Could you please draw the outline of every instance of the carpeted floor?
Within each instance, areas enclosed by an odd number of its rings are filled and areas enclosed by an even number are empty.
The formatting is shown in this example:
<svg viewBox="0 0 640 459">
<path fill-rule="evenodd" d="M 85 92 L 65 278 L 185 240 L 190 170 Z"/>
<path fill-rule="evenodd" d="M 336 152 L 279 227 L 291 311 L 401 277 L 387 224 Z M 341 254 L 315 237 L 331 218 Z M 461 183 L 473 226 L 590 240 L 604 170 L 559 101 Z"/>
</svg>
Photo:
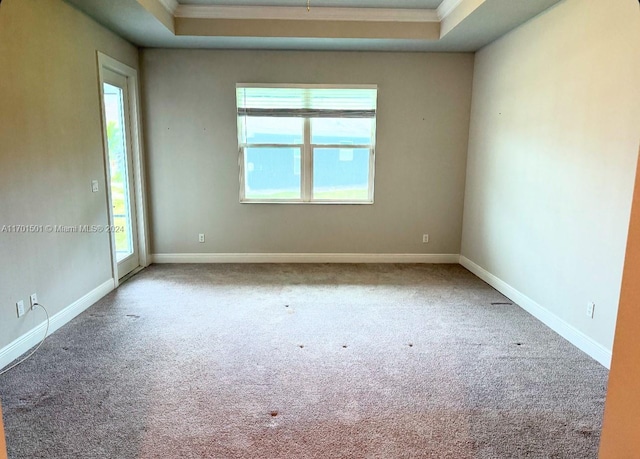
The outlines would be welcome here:
<svg viewBox="0 0 640 459">
<path fill-rule="evenodd" d="M 459 265 L 157 265 L 146 269 L 50 337 L 35 357 L 0 378 L 0 386 L 10 458 L 241 458 L 572 458 L 596 458 L 608 372 Z"/>
</svg>

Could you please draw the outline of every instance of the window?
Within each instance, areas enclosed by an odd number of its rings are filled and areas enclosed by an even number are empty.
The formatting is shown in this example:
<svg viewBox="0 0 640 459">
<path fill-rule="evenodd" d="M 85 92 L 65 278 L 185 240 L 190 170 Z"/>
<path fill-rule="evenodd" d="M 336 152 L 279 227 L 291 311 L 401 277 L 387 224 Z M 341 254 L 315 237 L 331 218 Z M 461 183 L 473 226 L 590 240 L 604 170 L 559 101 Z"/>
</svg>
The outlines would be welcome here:
<svg viewBox="0 0 640 459">
<path fill-rule="evenodd" d="M 336 203 L 373 204 L 373 189 L 377 86 L 340 87 L 321 85 L 252 85 L 238 84 L 236 88 L 239 150 L 240 158 L 240 202 Z"/>
</svg>

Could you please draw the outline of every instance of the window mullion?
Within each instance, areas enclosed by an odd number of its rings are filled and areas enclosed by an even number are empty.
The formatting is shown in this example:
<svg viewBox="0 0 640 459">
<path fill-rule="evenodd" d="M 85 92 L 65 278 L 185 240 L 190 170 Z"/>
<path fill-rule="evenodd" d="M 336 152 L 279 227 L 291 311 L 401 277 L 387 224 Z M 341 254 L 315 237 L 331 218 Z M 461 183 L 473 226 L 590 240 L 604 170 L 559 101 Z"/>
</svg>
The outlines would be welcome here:
<svg viewBox="0 0 640 459">
<path fill-rule="evenodd" d="M 302 193 L 302 198 L 304 202 L 310 202 L 312 198 L 313 180 L 313 163 L 311 143 L 311 123 L 310 118 L 304 118 L 304 144 L 302 154 L 303 179 L 302 184 L 303 188 Z"/>
</svg>

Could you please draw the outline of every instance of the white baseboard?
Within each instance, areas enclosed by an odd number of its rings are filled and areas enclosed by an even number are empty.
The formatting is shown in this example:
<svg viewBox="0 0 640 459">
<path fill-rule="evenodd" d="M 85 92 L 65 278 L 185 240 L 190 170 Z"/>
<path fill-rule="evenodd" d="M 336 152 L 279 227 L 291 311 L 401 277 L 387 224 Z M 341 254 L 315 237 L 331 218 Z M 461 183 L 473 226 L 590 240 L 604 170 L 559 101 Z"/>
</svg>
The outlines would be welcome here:
<svg viewBox="0 0 640 459">
<path fill-rule="evenodd" d="M 152 262 L 157 263 L 438 263 L 455 264 L 459 263 L 478 277 L 499 291 L 564 338 L 607 368 L 610 368 L 612 352 L 558 317 L 545 308 L 486 270 L 467 258 L 456 254 L 342 254 L 314 253 L 300 254 L 296 253 L 264 254 L 237 254 L 200 253 L 196 254 L 152 254 Z M 114 289 L 114 282 L 111 278 L 50 318 L 49 334 L 54 332 L 91 306 Z M 33 347 L 41 340 L 46 326 L 44 322 L 0 350 L 0 370 Z"/>
<path fill-rule="evenodd" d="M 50 317 L 50 323 L 48 335 L 54 332 L 94 304 L 114 289 L 114 279 L 109 279 L 82 297 L 60 311 L 54 315 Z M 46 321 L 43 322 L 31 330 L 7 345 L 0 350 L 0 370 L 26 352 L 41 341 L 46 327 Z M 40 310 L 40 314 L 45 315 Z"/>
<path fill-rule="evenodd" d="M 575 346 L 600 363 L 607 368 L 610 368 L 612 352 L 557 316 L 541 305 L 464 256 L 460 256 L 460 264 L 470 271 L 475 275 L 499 291 L 518 305 Z"/>
<path fill-rule="evenodd" d="M 383 254 L 361 253 L 162 253 L 151 255 L 152 263 L 430 263 L 455 264 L 459 263 L 459 254 Z"/>
</svg>

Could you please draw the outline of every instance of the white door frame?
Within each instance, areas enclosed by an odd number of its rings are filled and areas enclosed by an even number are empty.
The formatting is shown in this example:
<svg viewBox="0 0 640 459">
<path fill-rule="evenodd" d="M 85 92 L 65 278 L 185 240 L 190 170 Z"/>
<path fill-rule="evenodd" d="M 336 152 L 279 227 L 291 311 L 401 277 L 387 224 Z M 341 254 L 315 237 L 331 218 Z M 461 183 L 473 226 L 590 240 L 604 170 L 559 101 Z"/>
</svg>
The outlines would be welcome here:
<svg viewBox="0 0 640 459">
<path fill-rule="evenodd" d="M 97 55 L 101 114 L 103 137 L 103 151 L 105 171 L 105 187 L 109 224 L 112 225 L 114 220 L 110 187 L 111 182 L 107 135 L 105 126 L 104 117 L 103 70 L 106 69 L 119 74 L 127 78 L 127 83 L 130 115 L 131 153 L 133 165 L 133 180 L 134 184 L 133 195 L 137 213 L 136 220 L 139 262 L 141 269 L 150 265 L 146 199 L 145 192 L 142 129 L 140 110 L 140 95 L 137 70 L 122 63 L 98 51 Z M 112 263 L 112 273 L 114 281 L 114 287 L 118 287 L 119 283 L 115 241 L 115 233 L 110 232 L 110 243 Z"/>
</svg>

